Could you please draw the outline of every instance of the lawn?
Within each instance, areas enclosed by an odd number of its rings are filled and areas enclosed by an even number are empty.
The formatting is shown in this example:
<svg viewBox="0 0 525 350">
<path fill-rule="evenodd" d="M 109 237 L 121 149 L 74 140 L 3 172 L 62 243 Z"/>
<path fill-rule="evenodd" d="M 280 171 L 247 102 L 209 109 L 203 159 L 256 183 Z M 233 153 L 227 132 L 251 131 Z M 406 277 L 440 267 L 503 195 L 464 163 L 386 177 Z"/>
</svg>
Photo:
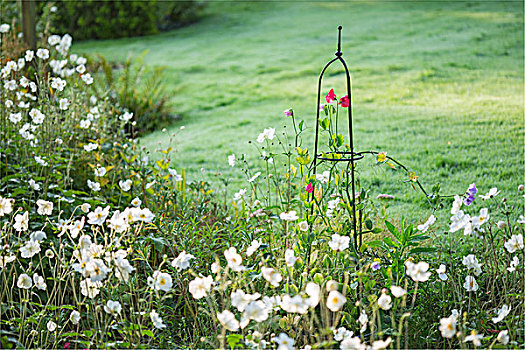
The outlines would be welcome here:
<svg viewBox="0 0 525 350">
<path fill-rule="evenodd" d="M 336 50 L 337 25 L 343 25 L 343 52 L 352 74 L 356 149 L 386 151 L 415 171 L 426 188 L 439 181 L 443 194 L 462 193 L 474 181 L 483 194 L 495 186 L 507 193 L 516 193 L 518 185 L 524 181 L 523 56 L 523 2 L 320 2 L 218 3 L 210 2 L 201 21 L 191 26 L 154 36 L 116 40 L 75 43 L 73 50 L 80 53 L 100 53 L 114 61 L 124 61 L 129 54 L 138 55 L 148 49 L 147 64 L 164 66 L 173 109 L 184 117 L 165 133 L 158 131 L 144 137 L 141 142 L 152 151 L 170 142 L 168 134 L 185 126 L 171 146 L 177 149 L 174 165 L 187 170 L 191 178 L 201 178 L 201 167 L 206 169 L 205 179 L 218 181 L 212 174 L 220 172 L 238 188 L 246 186 L 242 172 L 228 166 L 227 155 L 246 153 L 252 164 L 257 163 L 257 151 L 247 140 L 254 140 L 264 128 L 273 127 L 280 131 L 286 120 L 281 111 L 292 106 L 299 119 L 305 120 L 312 145 L 316 106 L 316 85 L 319 72 Z M 361 178 L 372 194 L 387 193 L 395 195 L 394 210 L 414 218 L 427 215 L 430 207 L 423 205 L 424 197 L 409 188 L 400 177 L 374 167 L 372 159 L 361 163 Z M 342 69 L 338 67 L 329 72 L 323 86 L 323 94 L 333 87 L 338 95 L 345 95 Z"/>
</svg>

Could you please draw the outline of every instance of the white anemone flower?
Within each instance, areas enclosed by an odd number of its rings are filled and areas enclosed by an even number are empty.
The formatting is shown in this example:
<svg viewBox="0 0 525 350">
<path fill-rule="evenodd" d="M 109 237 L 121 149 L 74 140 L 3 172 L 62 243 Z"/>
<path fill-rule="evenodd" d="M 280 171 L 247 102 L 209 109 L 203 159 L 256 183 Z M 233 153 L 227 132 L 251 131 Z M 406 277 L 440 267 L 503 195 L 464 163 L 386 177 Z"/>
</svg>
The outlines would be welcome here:
<svg viewBox="0 0 525 350">
<path fill-rule="evenodd" d="M 444 264 L 440 264 L 439 268 L 437 270 L 436 268 L 436 273 L 438 273 L 438 277 L 442 280 L 444 281 L 448 280 L 448 277 L 446 273 L 446 266 Z"/>
<path fill-rule="evenodd" d="M 189 290 L 192 295 L 194 299 L 200 299 L 206 296 L 211 289 L 211 288 L 213 284 L 213 278 L 210 276 L 209 276 L 201 278 L 199 276 L 189 283 Z"/>
<path fill-rule="evenodd" d="M 328 243 L 331 249 L 337 251 L 343 251 L 349 247 L 350 237 L 346 236 L 341 236 L 338 234 L 333 234 L 332 236 L 332 240 Z"/>
<path fill-rule="evenodd" d="M 247 248 L 246 253 L 247 256 L 250 256 L 254 254 L 257 249 L 261 246 L 261 242 L 258 240 L 254 240 L 250 243 L 252 244 Z"/>
<path fill-rule="evenodd" d="M 441 318 L 440 323 L 439 329 L 441 333 L 442 337 L 451 339 L 456 333 L 456 317 L 452 315 L 446 318 Z"/>
<path fill-rule="evenodd" d="M 14 229 L 19 232 L 28 230 L 28 226 L 29 222 L 28 212 L 27 211 L 23 213 L 25 214 L 17 214 L 15 217 L 15 223 L 13 226 Z"/>
<path fill-rule="evenodd" d="M 234 271 L 243 271 L 244 267 L 242 265 L 242 258 L 237 252 L 236 248 L 235 247 L 231 247 L 225 251 L 224 255 L 227 261 L 227 265 Z"/>
<path fill-rule="evenodd" d="M 428 230 L 430 226 L 434 224 L 436 220 L 436 217 L 433 215 L 431 215 L 424 224 L 418 225 L 417 228 L 420 231 L 424 233 Z"/>
<path fill-rule="evenodd" d="M 195 258 L 192 254 L 188 254 L 184 251 L 183 251 L 172 261 L 171 265 L 179 270 L 183 270 L 189 267 L 190 265 L 190 261 Z"/>
<path fill-rule="evenodd" d="M 278 337 L 274 337 L 270 340 L 278 344 L 277 350 L 293 350 L 295 341 L 286 334 L 284 333 L 280 333 Z"/>
<path fill-rule="evenodd" d="M 492 318 L 492 322 L 497 323 L 501 321 L 509 314 L 511 310 L 511 306 L 504 304 L 501 309 L 497 310 L 497 317 Z"/>
<path fill-rule="evenodd" d="M 510 239 L 504 243 L 504 246 L 507 251 L 512 254 L 518 250 L 520 250 L 524 249 L 523 236 L 521 233 L 518 235 L 512 235 Z"/>
<path fill-rule="evenodd" d="M 33 283 L 32 279 L 26 274 L 24 273 L 19 276 L 17 283 L 17 287 L 21 289 L 29 289 L 32 287 Z"/>
<path fill-rule="evenodd" d="M 121 313 L 122 309 L 122 307 L 119 301 L 108 300 L 106 305 L 104 307 L 104 311 L 109 314 L 115 317 Z"/>
<path fill-rule="evenodd" d="M 475 277 L 469 275 L 467 276 L 466 277 L 465 282 L 463 285 L 464 288 L 469 292 L 475 292 L 479 289 L 479 285 L 477 283 L 475 279 Z"/>
<path fill-rule="evenodd" d="M 272 268 L 270 268 L 263 266 L 261 269 L 262 275 L 264 279 L 268 282 L 274 287 L 278 287 L 280 282 L 282 281 L 282 276 L 280 272 Z"/>
<path fill-rule="evenodd" d="M 223 312 L 219 313 L 217 313 L 217 318 L 220 324 L 225 328 L 230 331 L 234 332 L 238 330 L 240 326 L 238 320 L 236 319 L 234 314 L 228 310 L 224 310 Z"/>
<path fill-rule="evenodd" d="M 155 310 L 152 310 L 150 313 L 150 318 L 155 328 L 160 329 L 166 328 L 166 326 L 163 322 L 162 318 L 159 315 Z"/>
<path fill-rule="evenodd" d="M 243 312 L 246 306 L 251 302 L 256 300 L 261 297 L 261 294 L 257 293 L 253 294 L 250 294 L 246 293 L 240 289 L 238 289 L 231 293 L 231 302 L 233 306 L 237 308 L 238 311 Z"/>
<path fill-rule="evenodd" d="M 38 206 L 37 212 L 41 215 L 51 215 L 52 213 L 53 208 L 53 204 L 52 202 L 39 199 L 36 203 Z"/>
<path fill-rule="evenodd" d="M 282 212 L 280 215 L 281 220 L 286 221 L 294 221 L 300 218 L 296 215 L 296 211 L 290 211 L 288 212 Z"/>
<path fill-rule="evenodd" d="M 498 191 L 496 187 L 489 189 L 489 192 L 484 195 L 480 195 L 479 197 L 483 200 L 486 200 L 492 198 L 496 196 L 501 192 L 499 191 Z"/>
<path fill-rule="evenodd" d="M 386 293 L 386 289 L 385 288 L 382 292 L 381 296 L 378 298 L 377 303 L 380 308 L 384 310 L 388 310 L 392 308 L 392 298 Z"/>
<path fill-rule="evenodd" d="M 334 312 L 340 311 L 343 307 L 346 302 L 346 299 L 344 295 L 337 291 L 331 291 L 328 296 L 326 302 L 326 304 L 327 308 Z"/>
</svg>

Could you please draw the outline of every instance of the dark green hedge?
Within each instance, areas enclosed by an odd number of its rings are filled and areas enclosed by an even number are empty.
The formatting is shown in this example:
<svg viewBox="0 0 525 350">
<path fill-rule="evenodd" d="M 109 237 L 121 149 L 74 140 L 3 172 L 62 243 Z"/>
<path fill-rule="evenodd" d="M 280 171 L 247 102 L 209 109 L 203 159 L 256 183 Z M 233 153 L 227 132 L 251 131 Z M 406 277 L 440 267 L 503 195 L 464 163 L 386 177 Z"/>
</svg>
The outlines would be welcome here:
<svg viewBox="0 0 525 350">
<path fill-rule="evenodd" d="M 172 1 L 142 0 L 138 1 L 106 0 L 86 0 L 80 1 L 60 0 L 55 2 L 57 10 L 54 17 L 53 26 L 54 32 L 59 34 L 68 33 L 72 35 L 75 40 L 96 39 L 106 39 L 154 34 L 161 30 L 171 29 L 195 21 L 199 10 L 203 7 L 203 2 L 197 1 Z"/>
</svg>

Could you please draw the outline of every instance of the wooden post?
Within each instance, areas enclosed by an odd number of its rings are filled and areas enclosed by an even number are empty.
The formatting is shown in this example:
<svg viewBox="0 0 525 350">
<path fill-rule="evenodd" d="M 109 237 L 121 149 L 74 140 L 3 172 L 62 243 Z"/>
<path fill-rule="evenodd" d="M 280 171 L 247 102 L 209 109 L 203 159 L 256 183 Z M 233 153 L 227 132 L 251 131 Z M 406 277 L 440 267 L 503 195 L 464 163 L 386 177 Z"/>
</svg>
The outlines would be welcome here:
<svg viewBox="0 0 525 350">
<path fill-rule="evenodd" d="M 36 21 L 35 0 L 21 0 L 22 10 L 22 24 L 24 41 L 25 41 L 31 49 L 36 49 Z"/>
</svg>

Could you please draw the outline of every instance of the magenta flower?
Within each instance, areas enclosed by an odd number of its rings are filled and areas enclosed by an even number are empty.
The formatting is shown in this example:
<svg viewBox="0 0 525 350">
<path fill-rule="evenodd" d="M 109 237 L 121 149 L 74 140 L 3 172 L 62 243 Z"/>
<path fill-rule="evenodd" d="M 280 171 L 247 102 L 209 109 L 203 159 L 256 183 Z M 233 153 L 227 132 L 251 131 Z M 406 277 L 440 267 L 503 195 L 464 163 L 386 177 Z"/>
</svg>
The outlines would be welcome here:
<svg viewBox="0 0 525 350">
<path fill-rule="evenodd" d="M 327 103 L 331 103 L 333 101 L 337 98 L 335 94 L 333 89 L 332 88 L 326 96 L 326 99 Z"/>
<path fill-rule="evenodd" d="M 339 105 L 340 103 L 341 107 L 345 107 L 345 108 L 349 107 L 349 99 L 348 95 L 343 96 L 339 101 Z"/>
<path fill-rule="evenodd" d="M 293 116 L 293 109 L 289 108 L 290 109 L 284 110 L 284 114 L 286 117 L 290 117 Z"/>
<path fill-rule="evenodd" d="M 309 183 L 305 188 L 305 189 L 308 193 L 312 193 L 313 191 L 313 187 L 312 183 Z"/>
</svg>

